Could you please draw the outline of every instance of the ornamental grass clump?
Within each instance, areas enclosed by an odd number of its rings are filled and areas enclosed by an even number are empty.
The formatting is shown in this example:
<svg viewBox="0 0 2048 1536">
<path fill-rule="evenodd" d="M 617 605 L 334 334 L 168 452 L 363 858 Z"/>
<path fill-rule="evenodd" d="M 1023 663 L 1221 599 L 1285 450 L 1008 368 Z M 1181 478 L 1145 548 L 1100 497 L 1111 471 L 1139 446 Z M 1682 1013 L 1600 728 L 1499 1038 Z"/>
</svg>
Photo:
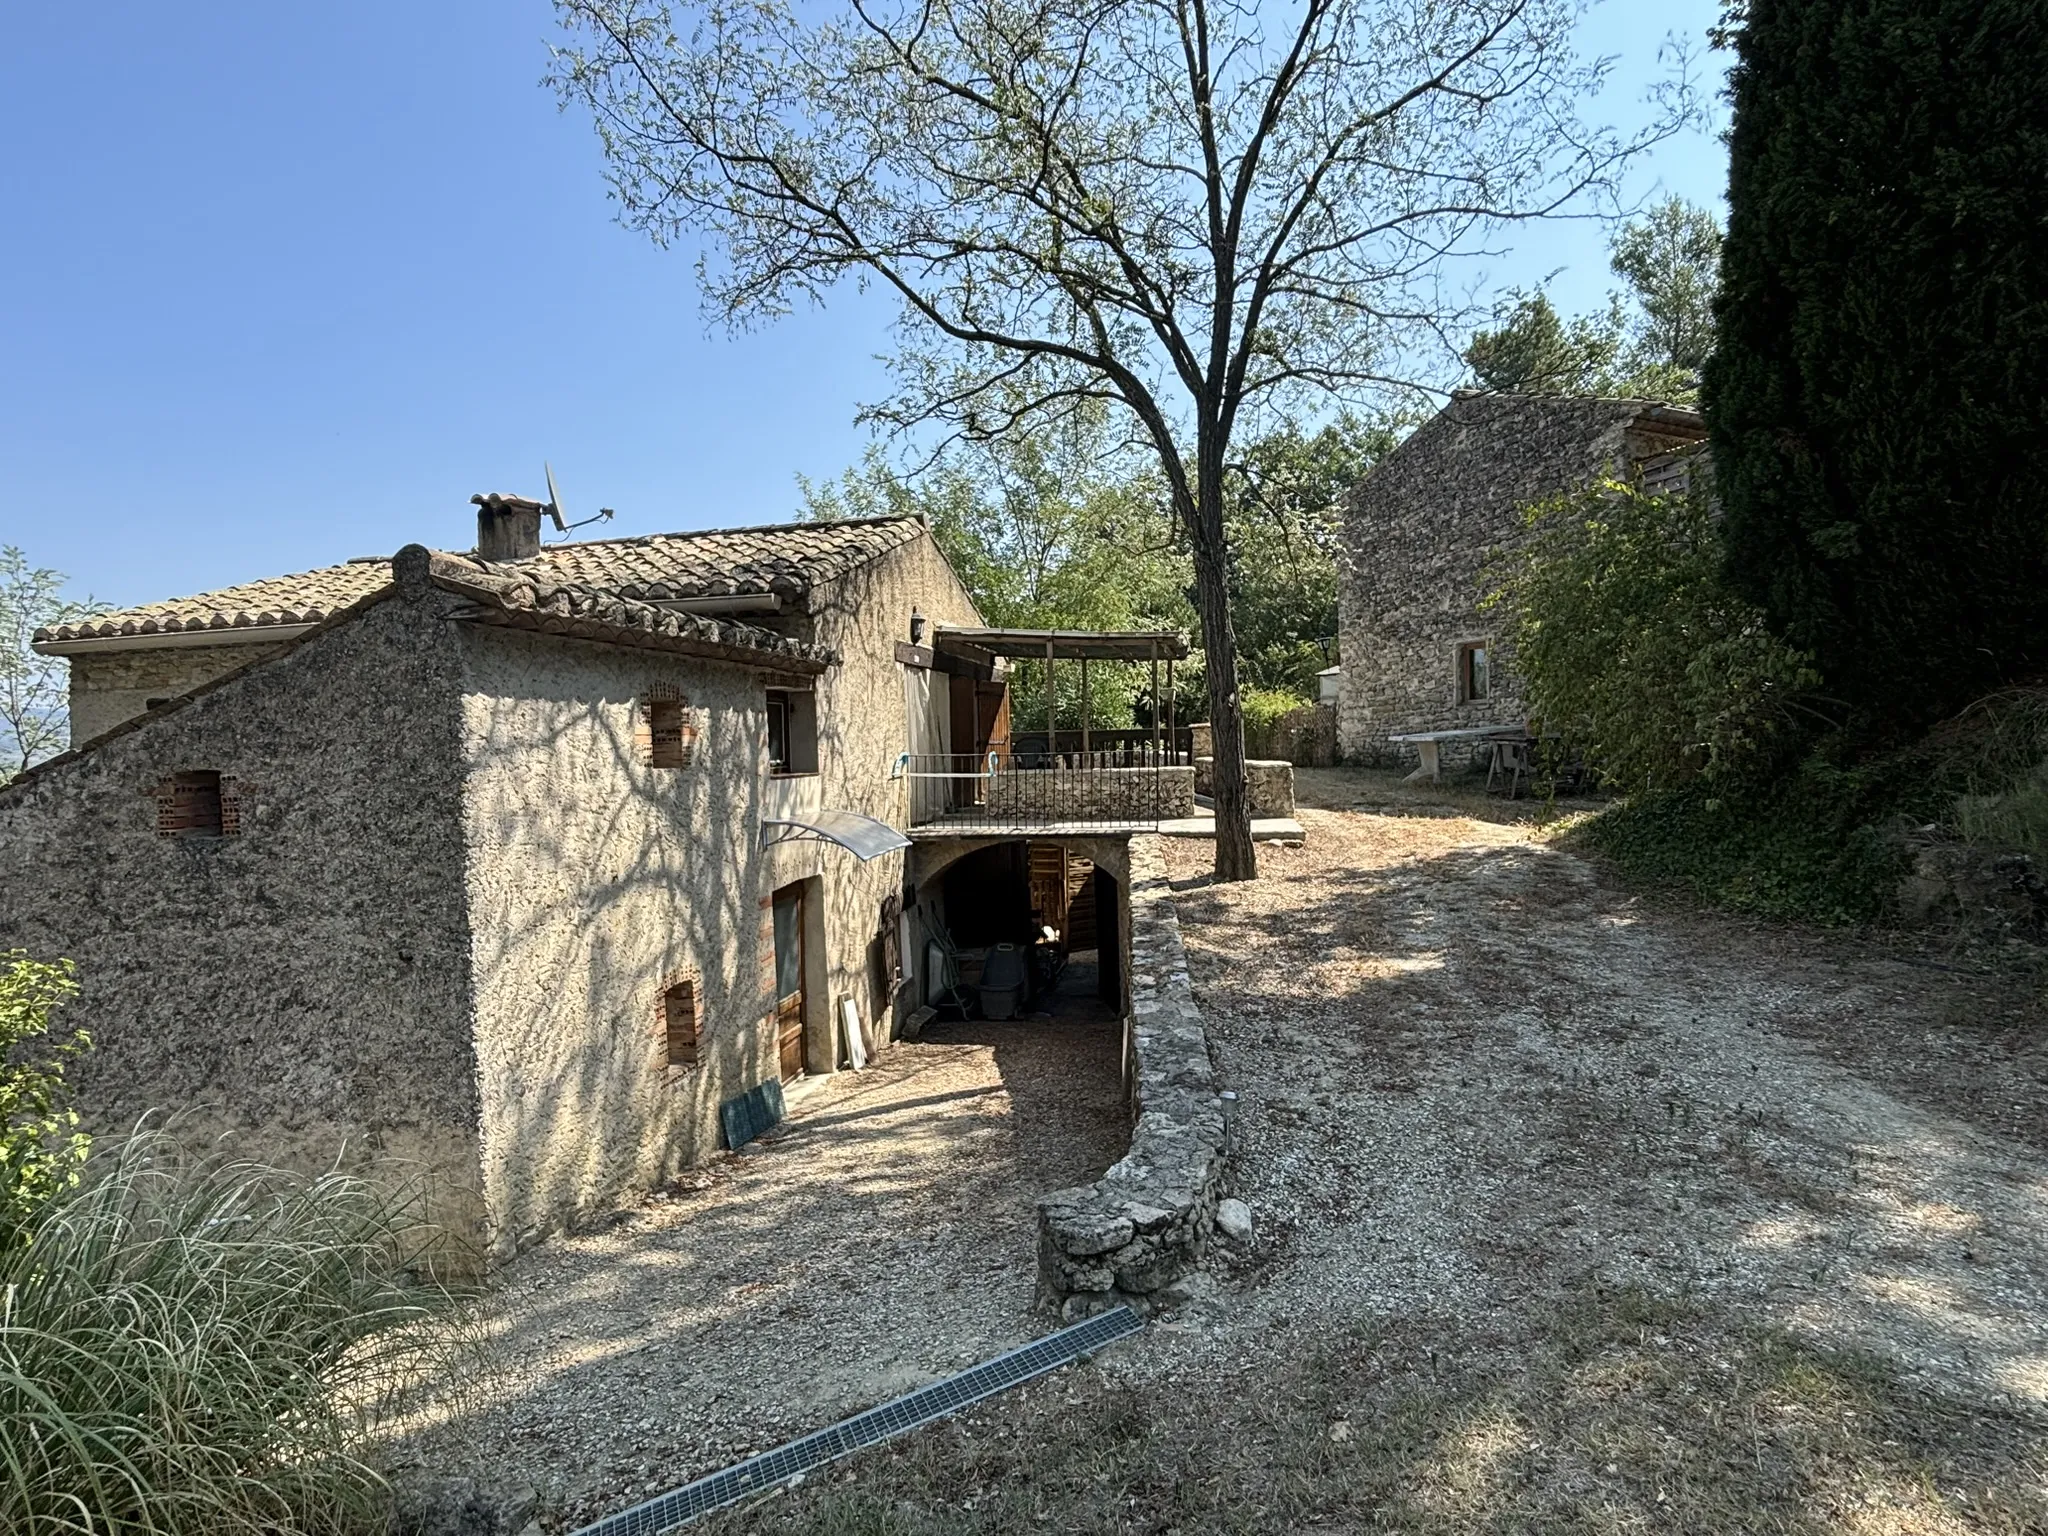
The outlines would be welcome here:
<svg viewBox="0 0 2048 1536">
<path fill-rule="evenodd" d="M 423 1392 L 461 1381 L 473 1357 L 460 1291 L 437 1276 L 442 1239 L 420 1220 L 423 1196 L 336 1171 L 307 1176 L 213 1154 L 193 1156 L 165 1131 L 148 1128 L 94 1150 L 77 1185 L 46 1199 L 25 1239 L 0 1248 L 0 1529 L 21 1536 L 148 1533 L 336 1533 L 382 1531 L 390 1491 L 368 1456 L 370 1433 L 380 1417 Z"/>
</svg>

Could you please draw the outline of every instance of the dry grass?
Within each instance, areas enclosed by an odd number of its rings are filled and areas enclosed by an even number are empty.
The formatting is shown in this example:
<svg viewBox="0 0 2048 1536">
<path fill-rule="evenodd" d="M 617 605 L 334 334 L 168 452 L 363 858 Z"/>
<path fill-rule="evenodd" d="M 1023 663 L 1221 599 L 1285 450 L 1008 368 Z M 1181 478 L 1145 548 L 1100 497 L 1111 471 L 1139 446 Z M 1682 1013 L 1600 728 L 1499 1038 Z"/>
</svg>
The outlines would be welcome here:
<svg viewBox="0 0 2048 1536">
<path fill-rule="evenodd" d="M 805 1536 L 912 1536 L 1070 1532 L 1197 1536 L 1303 1530 L 1447 1533 L 1673 1532 L 1800 1536 L 1822 1533 L 2017 1536 L 2048 1531 L 2048 1424 L 2023 1416 L 1965 1406 L 1903 1386 L 1877 1362 L 1815 1350 L 1779 1333 L 1751 1331 L 1704 1309 L 1625 1292 L 1581 1294 L 1521 1338 L 1385 1331 L 1311 1344 L 1276 1338 L 1267 1368 L 1156 1389 L 1090 1370 L 1053 1378 L 990 1408 L 817 1475 L 815 1484 L 708 1524 L 720 1536 L 773 1531 Z"/>
</svg>

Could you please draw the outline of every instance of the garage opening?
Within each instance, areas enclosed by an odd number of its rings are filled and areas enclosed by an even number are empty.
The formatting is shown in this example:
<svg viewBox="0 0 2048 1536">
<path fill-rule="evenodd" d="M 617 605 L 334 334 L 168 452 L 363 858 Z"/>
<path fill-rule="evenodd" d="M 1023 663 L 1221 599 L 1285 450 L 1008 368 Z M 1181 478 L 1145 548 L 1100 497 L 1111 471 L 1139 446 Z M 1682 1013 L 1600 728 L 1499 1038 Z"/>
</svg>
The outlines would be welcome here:
<svg viewBox="0 0 2048 1536">
<path fill-rule="evenodd" d="M 925 998 L 946 1018 L 977 1017 L 994 1021 L 1038 1017 L 1113 1019 L 1121 1015 L 1126 989 L 1121 949 L 1122 907 L 1119 881 L 1083 854 L 1055 841 L 1017 840 L 981 849 L 956 861 L 939 877 L 939 901 L 931 904 L 936 952 L 927 968 L 940 995 Z"/>
</svg>

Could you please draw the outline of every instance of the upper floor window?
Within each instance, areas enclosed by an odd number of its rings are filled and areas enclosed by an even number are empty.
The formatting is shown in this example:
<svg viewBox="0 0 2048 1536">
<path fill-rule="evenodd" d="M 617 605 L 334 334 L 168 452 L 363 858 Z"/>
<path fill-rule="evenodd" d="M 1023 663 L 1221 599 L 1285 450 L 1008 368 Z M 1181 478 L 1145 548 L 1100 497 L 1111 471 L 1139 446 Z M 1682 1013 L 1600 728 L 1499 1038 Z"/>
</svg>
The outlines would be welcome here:
<svg viewBox="0 0 2048 1536">
<path fill-rule="evenodd" d="M 803 774 L 817 772 L 816 693 L 807 690 L 771 689 L 767 693 L 768 753 L 770 771 L 779 774 Z"/>
<path fill-rule="evenodd" d="M 1472 641 L 1458 644 L 1456 652 L 1458 699 L 1460 703 L 1482 702 L 1490 698 L 1490 647 L 1487 641 Z"/>
</svg>

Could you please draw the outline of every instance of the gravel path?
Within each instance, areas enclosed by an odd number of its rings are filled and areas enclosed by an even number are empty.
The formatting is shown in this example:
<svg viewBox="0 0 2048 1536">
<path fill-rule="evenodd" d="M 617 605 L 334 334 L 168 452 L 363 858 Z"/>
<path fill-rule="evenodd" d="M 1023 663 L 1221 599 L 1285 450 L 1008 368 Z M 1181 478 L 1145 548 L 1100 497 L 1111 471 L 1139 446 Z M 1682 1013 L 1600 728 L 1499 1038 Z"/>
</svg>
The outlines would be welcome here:
<svg viewBox="0 0 2048 1536">
<path fill-rule="evenodd" d="M 956 1370 L 1035 1336 L 1036 1196 L 1051 1188 L 1095 1178 L 1128 1144 L 1118 1076 L 1119 1035 L 1106 1009 L 1082 1004 L 1058 1021 L 936 1026 L 921 1043 L 895 1045 L 862 1074 L 840 1074 L 803 1093 L 774 1139 L 700 1169 L 679 1186 L 615 1213 L 605 1230 L 554 1239 L 508 1266 L 495 1282 L 490 1333 L 503 1376 L 461 1420 L 417 1433 L 395 1457 L 401 1479 L 419 1468 L 535 1487 L 547 1530 L 564 1530 Z"/>
<path fill-rule="evenodd" d="M 1533 1316 L 1590 1282 L 1715 1302 L 1825 1345 L 1875 1352 L 1926 1387 L 2028 1409 L 2048 1404 L 2048 1154 L 2042 1130 L 2048 1035 L 2031 987 L 1913 965 L 1850 939 L 1769 930 L 1630 898 L 1525 827 L 1450 816 L 1390 816 L 1307 810 L 1307 846 L 1263 849 L 1261 882 L 1210 888 L 1206 848 L 1168 845 L 1193 977 L 1227 1081 L 1242 1092 L 1235 1183 L 1258 1222 L 1253 1251 L 1220 1262 L 1217 1294 L 1120 1367 L 1138 1375 L 1256 1359 L 1277 1330 L 1391 1320 L 1421 1330 Z"/>
</svg>

